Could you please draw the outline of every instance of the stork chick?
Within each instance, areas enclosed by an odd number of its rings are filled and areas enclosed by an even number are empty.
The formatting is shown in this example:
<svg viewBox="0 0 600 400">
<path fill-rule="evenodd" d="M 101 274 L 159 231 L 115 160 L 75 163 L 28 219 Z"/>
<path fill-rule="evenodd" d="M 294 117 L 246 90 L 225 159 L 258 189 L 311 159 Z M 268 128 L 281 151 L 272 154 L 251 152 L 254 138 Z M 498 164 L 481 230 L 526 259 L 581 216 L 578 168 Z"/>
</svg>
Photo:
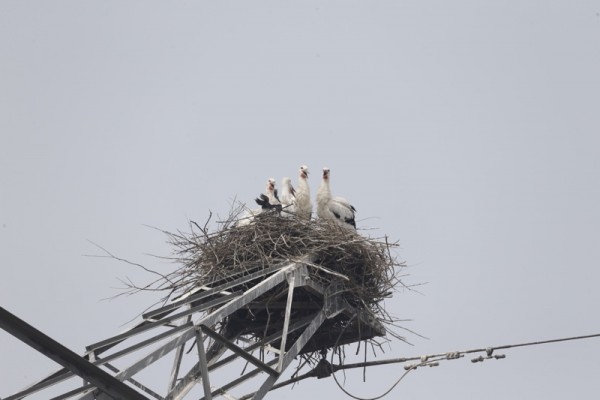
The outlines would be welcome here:
<svg viewBox="0 0 600 400">
<path fill-rule="evenodd" d="M 313 206 L 311 202 L 310 193 L 310 188 L 308 182 L 308 177 L 309 173 L 307 165 L 301 165 L 299 172 L 299 177 L 296 194 L 296 215 L 300 218 L 310 220 L 312 215 L 312 210 Z"/>
<path fill-rule="evenodd" d="M 356 229 L 355 216 L 356 209 L 345 199 L 341 197 L 332 197 L 330 186 L 330 168 L 323 168 L 323 172 L 322 181 L 318 190 L 316 198 L 317 208 L 317 215 L 321 218 L 334 221 L 334 222 L 343 227 Z"/>
</svg>

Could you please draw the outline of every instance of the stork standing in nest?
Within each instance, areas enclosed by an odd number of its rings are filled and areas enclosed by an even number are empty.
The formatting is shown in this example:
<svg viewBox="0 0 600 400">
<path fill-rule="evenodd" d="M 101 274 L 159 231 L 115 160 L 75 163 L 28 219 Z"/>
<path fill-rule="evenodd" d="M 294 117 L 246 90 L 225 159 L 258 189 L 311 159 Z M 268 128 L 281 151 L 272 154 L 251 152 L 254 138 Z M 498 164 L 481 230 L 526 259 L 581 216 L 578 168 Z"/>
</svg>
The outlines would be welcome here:
<svg viewBox="0 0 600 400">
<path fill-rule="evenodd" d="M 259 195 L 254 201 L 261 207 L 256 209 L 247 209 L 243 217 L 239 219 L 235 225 L 238 226 L 244 226 L 248 225 L 253 222 L 255 217 L 263 212 L 273 209 L 281 210 L 281 204 L 277 196 L 275 186 L 275 179 L 269 179 L 266 185 L 265 192 Z"/>
<path fill-rule="evenodd" d="M 255 201 L 258 205 L 260 205 L 263 211 L 274 209 L 281 212 L 282 206 L 281 201 L 279 200 L 275 186 L 275 180 L 271 178 L 267 182 L 265 193 L 260 195 Z"/>
<path fill-rule="evenodd" d="M 316 199 L 317 207 L 317 215 L 321 218 L 333 221 L 342 227 L 356 229 L 355 218 L 356 209 L 345 199 L 341 197 L 332 197 L 330 186 L 330 169 L 324 167 L 322 181 L 317 193 Z"/>
<path fill-rule="evenodd" d="M 284 215 L 288 216 L 296 213 L 296 192 L 293 186 L 289 177 L 284 177 L 282 180 L 282 186 L 280 199 L 283 209 Z"/>
<path fill-rule="evenodd" d="M 312 215 L 312 204 L 310 196 L 310 190 L 308 182 L 308 167 L 305 165 L 301 165 L 299 173 L 299 178 L 297 186 L 298 188 L 296 192 L 296 214 L 299 218 L 303 219 L 310 220 Z"/>
</svg>

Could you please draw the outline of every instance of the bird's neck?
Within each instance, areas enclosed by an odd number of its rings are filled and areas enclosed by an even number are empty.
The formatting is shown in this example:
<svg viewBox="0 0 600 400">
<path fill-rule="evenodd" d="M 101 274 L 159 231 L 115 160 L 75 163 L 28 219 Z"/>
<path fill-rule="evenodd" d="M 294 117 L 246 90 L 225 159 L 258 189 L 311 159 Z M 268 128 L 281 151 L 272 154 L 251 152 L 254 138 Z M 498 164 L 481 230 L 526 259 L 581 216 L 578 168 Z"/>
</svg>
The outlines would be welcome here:
<svg viewBox="0 0 600 400">
<path fill-rule="evenodd" d="M 307 178 L 300 177 L 299 181 L 298 182 L 298 188 L 302 190 L 303 191 L 308 191 L 309 187 L 308 183 L 306 179 Z"/>
<path fill-rule="evenodd" d="M 328 180 L 322 180 L 318 192 L 320 198 L 324 201 L 328 201 L 331 197 L 331 192 L 329 182 Z"/>
</svg>

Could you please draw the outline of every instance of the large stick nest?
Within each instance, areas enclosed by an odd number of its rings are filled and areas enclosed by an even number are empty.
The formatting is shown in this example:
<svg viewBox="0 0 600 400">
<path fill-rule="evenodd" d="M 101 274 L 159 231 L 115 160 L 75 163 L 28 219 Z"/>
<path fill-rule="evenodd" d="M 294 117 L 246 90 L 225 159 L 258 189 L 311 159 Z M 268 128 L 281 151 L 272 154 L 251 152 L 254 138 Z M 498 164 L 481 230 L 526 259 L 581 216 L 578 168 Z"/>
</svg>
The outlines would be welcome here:
<svg viewBox="0 0 600 400">
<path fill-rule="evenodd" d="M 386 237 L 374 239 L 362 235 L 353 230 L 345 229 L 329 221 L 319 219 L 307 221 L 285 213 L 265 212 L 254 217 L 252 223 L 244 225 L 238 223 L 242 208 L 232 210 L 226 221 L 220 221 L 215 232 L 209 229 L 210 218 L 203 226 L 190 221 L 190 232 L 168 233 L 170 242 L 174 247 L 174 258 L 182 266 L 166 277 L 163 289 L 169 289 L 172 297 L 188 293 L 199 287 L 222 283 L 282 263 L 299 260 L 310 254 L 311 279 L 318 280 L 325 288 L 334 279 L 344 278 L 345 300 L 354 307 L 371 311 L 381 322 L 390 324 L 394 322 L 383 306 L 382 300 L 390 295 L 398 285 L 402 285 L 400 271 L 404 264 L 393 255 L 391 250 L 398 243 L 390 243 Z"/>
</svg>

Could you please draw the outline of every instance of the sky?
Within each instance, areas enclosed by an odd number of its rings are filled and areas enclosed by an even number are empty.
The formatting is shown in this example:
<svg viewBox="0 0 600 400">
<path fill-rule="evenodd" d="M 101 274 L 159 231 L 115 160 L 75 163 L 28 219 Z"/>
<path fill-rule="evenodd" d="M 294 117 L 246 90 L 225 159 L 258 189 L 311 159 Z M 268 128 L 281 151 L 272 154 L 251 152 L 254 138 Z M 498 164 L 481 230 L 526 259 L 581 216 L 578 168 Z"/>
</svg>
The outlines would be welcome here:
<svg viewBox="0 0 600 400">
<path fill-rule="evenodd" d="M 331 168 L 331 191 L 350 200 L 356 208 L 359 233 L 398 240 L 397 256 L 407 262 L 405 283 L 418 286 L 416 291 L 400 291 L 385 302 L 388 310 L 421 336 L 405 333 L 411 345 L 392 340 L 379 360 L 599 333 L 600 231 L 600 1 L 272 1 L 170 2 L 148 1 L 5 1 L 0 7 L 0 305 L 80 354 L 87 345 L 117 334 L 157 298 L 152 292 L 106 300 L 122 293 L 120 279 L 149 280 L 146 271 L 104 257 L 95 243 L 121 257 L 168 273 L 178 266 L 156 258 L 172 252 L 163 235 L 148 225 L 171 231 L 186 229 L 188 220 L 204 221 L 211 211 L 224 216 L 235 199 L 250 203 L 270 177 L 296 176 L 299 165 L 308 164 L 314 197 L 323 167 Z M 388 396 L 420 399 L 483 397 L 490 399 L 521 398 L 590 398 L 599 392 L 600 338 L 506 350 L 507 359 L 473 364 L 466 358 L 410 373 Z M 2 330 L 0 334 L 0 398 L 10 395 L 57 369 L 57 365 Z M 383 393 L 404 371 L 401 365 L 371 367 L 363 384 L 361 370 L 346 374 L 346 388 L 357 396 L 372 397 Z M 332 379 L 312 380 L 275 392 L 266 398 L 301 399 L 312 396 L 347 399 Z"/>
</svg>

